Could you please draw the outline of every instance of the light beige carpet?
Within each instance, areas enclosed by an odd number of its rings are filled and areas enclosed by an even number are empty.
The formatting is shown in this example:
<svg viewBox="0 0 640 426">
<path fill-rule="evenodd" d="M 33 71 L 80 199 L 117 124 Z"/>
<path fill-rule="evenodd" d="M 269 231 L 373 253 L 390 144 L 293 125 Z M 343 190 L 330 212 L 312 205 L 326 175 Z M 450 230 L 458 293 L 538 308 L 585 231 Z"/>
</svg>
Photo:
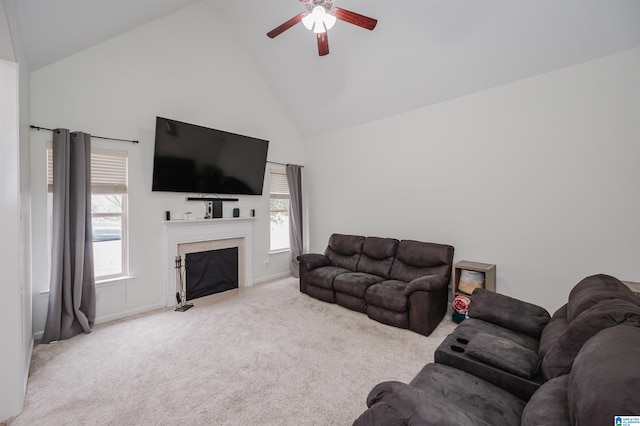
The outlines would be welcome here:
<svg viewBox="0 0 640 426">
<path fill-rule="evenodd" d="M 299 292 L 297 279 L 289 278 L 197 299 L 193 308 L 181 314 L 169 308 L 94 327 L 92 333 L 49 345 L 37 345 L 34 350 L 24 410 L 10 425 L 279 425 L 350 425 L 366 407 L 366 396 L 374 385 L 385 380 L 410 381 L 426 362 L 432 362 L 434 349 L 455 326 L 448 315 L 430 337 L 377 323 L 363 314 L 317 300 Z"/>
</svg>

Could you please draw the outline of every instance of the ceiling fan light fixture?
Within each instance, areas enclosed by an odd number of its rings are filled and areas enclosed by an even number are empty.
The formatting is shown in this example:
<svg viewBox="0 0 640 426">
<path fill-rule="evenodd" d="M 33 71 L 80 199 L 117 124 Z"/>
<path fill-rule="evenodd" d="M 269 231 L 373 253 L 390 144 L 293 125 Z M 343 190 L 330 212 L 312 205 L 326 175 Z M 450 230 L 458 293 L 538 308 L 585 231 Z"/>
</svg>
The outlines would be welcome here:
<svg viewBox="0 0 640 426">
<path fill-rule="evenodd" d="M 308 14 L 302 18 L 302 22 L 306 29 L 307 28 L 308 30 L 312 30 L 315 22 L 315 19 L 313 15 L 312 14 Z"/>
<path fill-rule="evenodd" d="M 325 56 L 329 54 L 327 31 L 333 27 L 337 20 L 343 21 L 368 30 L 373 30 L 376 26 L 377 20 L 345 9 L 333 7 L 333 0 L 299 0 L 299 2 L 304 3 L 306 7 L 306 11 L 299 13 L 267 33 L 268 38 L 274 38 L 297 24 L 302 22 L 307 29 L 315 33 L 318 47 L 318 52 L 319 56 Z"/>
<path fill-rule="evenodd" d="M 315 33 L 323 33 L 332 28 L 336 21 L 336 17 L 333 15 L 327 12 L 323 6 L 318 5 L 313 8 L 311 13 L 303 17 L 302 20 L 303 25 L 309 30 L 313 31 Z"/>
<path fill-rule="evenodd" d="M 327 30 L 331 29 L 334 25 L 335 24 L 337 19 L 336 18 L 333 14 L 329 13 L 326 13 L 324 19 L 324 24 Z"/>
<path fill-rule="evenodd" d="M 325 33 L 326 31 L 326 29 L 323 23 L 321 22 L 316 22 L 313 28 L 313 32 L 317 34 L 320 33 Z"/>
</svg>

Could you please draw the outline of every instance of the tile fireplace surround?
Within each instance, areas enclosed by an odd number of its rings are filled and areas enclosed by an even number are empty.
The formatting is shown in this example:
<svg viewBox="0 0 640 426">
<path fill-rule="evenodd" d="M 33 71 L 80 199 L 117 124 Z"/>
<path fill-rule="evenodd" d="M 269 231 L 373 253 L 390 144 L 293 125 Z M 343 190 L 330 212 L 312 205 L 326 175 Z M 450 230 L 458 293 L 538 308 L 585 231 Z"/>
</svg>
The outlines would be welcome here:
<svg viewBox="0 0 640 426">
<path fill-rule="evenodd" d="M 172 306 L 176 304 L 175 294 L 178 290 L 178 284 L 176 279 L 175 262 L 176 256 L 181 255 L 184 266 L 184 254 L 233 247 L 238 247 L 238 287 L 245 287 L 253 284 L 252 263 L 252 231 L 254 218 L 248 217 L 236 218 L 201 219 L 191 220 L 172 220 L 164 222 L 166 234 L 167 293 L 166 300 L 167 306 Z"/>
</svg>

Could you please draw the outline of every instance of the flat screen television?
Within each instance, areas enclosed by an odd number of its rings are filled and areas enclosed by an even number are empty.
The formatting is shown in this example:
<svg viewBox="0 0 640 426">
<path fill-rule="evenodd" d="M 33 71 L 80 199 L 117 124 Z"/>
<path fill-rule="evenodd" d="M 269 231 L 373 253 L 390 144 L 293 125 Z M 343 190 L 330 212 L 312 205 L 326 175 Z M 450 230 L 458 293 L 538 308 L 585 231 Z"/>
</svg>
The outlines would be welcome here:
<svg viewBox="0 0 640 426">
<path fill-rule="evenodd" d="M 262 195 L 268 148 L 268 141 L 160 117 L 156 117 L 156 125 L 152 191 L 160 191 L 214 194 Z"/>
</svg>

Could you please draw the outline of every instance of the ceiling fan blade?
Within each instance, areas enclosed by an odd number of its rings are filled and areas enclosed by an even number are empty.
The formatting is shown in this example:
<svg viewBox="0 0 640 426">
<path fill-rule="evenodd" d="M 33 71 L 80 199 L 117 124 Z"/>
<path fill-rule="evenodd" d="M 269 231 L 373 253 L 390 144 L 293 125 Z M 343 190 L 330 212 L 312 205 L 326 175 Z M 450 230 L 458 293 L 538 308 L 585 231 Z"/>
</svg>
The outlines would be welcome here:
<svg viewBox="0 0 640 426">
<path fill-rule="evenodd" d="M 328 54 L 329 54 L 329 50 L 327 33 L 326 31 L 322 33 L 317 33 L 317 38 L 318 50 L 319 56 L 324 56 Z"/>
<path fill-rule="evenodd" d="M 335 17 L 338 19 L 352 24 L 369 30 L 373 30 L 377 24 L 377 20 L 372 18 L 367 17 L 363 15 L 340 8 L 334 8 Z"/>
<path fill-rule="evenodd" d="M 301 22 L 302 18 L 308 14 L 307 12 L 302 12 L 285 22 L 268 33 L 266 34 L 270 38 L 274 38 L 283 32 L 297 24 Z"/>
</svg>

